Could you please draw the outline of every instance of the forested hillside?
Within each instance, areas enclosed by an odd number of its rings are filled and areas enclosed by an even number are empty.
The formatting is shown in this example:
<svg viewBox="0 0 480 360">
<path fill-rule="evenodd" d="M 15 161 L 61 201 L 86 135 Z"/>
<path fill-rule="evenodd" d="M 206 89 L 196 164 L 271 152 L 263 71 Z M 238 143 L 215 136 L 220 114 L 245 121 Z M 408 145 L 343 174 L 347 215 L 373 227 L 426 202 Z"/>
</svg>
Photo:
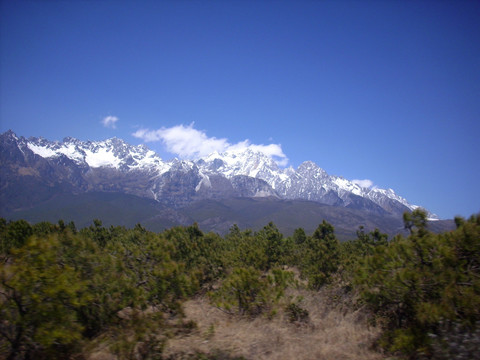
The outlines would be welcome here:
<svg viewBox="0 0 480 360">
<path fill-rule="evenodd" d="M 395 357 L 401 359 L 477 359 L 480 339 L 480 215 L 455 219 L 456 230 L 438 234 L 429 231 L 426 215 L 421 209 L 404 215 L 404 225 L 410 235 L 391 238 L 377 230 L 370 232 L 358 229 L 356 238 L 343 242 L 338 241 L 333 225 L 323 220 L 311 235 L 298 227 L 290 237 L 284 237 L 273 222 L 258 231 L 242 230 L 235 224 L 225 236 L 202 232 L 196 223 L 185 227 L 174 227 L 159 233 L 148 231 L 139 224 L 130 229 L 118 226 L 104 227 L 99 219 L 88 227 L 77 229 L 74 223 L 29 223 L 23 220 L 0 222 L 0 358 L 13 359 L 288 359 L 378 359 Z"/>
</svg>

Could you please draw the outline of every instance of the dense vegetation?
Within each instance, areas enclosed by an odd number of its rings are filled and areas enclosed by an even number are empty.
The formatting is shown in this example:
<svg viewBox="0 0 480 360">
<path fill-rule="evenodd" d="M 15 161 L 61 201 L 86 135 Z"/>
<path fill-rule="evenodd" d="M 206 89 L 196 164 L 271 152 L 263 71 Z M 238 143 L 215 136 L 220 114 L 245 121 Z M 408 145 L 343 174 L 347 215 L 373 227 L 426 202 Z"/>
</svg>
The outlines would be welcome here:
<svg viewBox="0 0 480 360">
<path fill-rule="evenodd" d="M 78 230 L 73 223 L 39 223 L 32 225 L 24 221 L 0 221 L 0 357 L 8 359 L 45 359 L 82 358 L 91 349 L 103 343 L 120 359 L 163 359 L 163 350 L 167 342 L 178 333 L 191 331 L 196 325 L 183 317 L 182 302 L 199 294 L 206 294 L 212 303 L 234 318 L 275 317 L 279 308 L 287 312 L 292 323 L 306 322 L 309 315 L 299 299 L 286 296 L 287 288 L 304 286 L 314 292 L 326 287 L 338 289 L 336 301 L 348 301 L 349 307 L 362 308 L 370 314 L 371 321 L 384 329 L 376 344 L 378 349 L 405 358 L 434 358 L 439 359 L 474 358 L 480 343 L 480 216 L 456 220 L 457 230 L 437 235 L 428 231 L 425 212 L 417 210 L 404 216 L 404 222 L 411 235 L 389 239 L 377 230 L 367 234 L 361 227 L 355 240 L 338 242 L 332 225 L 323 221 L 311 236 L 298 228 L 291 237 L 284 237 L 272 222 L 256 233 L 233 226 L 225 237 L 212 233 L 203 233 L 196 225 L 172 228 L 161 233 L 148 232 L 140 224 L 131 229 L 120 227 L 104 227 L 98 219 L 89 227 Z M 217 358 L 203 354 L 197 358 Z"/>
</svg>

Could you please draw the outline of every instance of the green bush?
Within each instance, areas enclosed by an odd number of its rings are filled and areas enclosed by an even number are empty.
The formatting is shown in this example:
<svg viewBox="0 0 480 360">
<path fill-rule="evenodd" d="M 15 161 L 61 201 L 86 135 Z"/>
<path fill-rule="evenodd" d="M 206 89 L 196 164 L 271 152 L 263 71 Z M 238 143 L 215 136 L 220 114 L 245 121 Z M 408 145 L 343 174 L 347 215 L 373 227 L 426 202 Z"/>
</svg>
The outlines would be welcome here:
<svg viewBox="0 0 480 360">
<path fill-rule="evenodd" d="M 224 280 L 221 286 L 217 291 L 210 294 L 213 301 L 221 308 L 230 313 L 244 315 L 255 316 L 267 312 L 271 312 L 276 304 L 284 295 L 284 291 L 293 279 L 293 274 L 289 272 L 277 269 L 272 270 L 269 274 L 262 274 L 259 270 L 251 268 L 235 268 L 231 274 Z"/>
<path fill-rule="evenodd" d="M 301 244 L 302 248 L 300 255 L 299 263 L 303 275 L 308 279 L 310 288 L 317 290 L 330 281 L 333 274 L 337 271 L 340 264 L 340 244 L 334 233 L 334 227 L 324 220 L 317 228 L 312 236 L 308 237 L 305 242 Z"/>
<path fill-rule="evenodd" d="M 432 337 L 427 334 L 439 334 L 442 321 L 454 321 L 464 326 L 473 326 L 480 318 L 480 215 L 460 224 L 456 231 L 437 235 L 428 232 L 421 222 L 412 220 L 411 235 L 407 238 L 397 238 L 386 246 L 377 246 L 373 254 L 364 258 L 356 273 L 356 283 L 363 299 L 376 314 L 386 320 L 387 326 L 381 343 L 392 351 L 398 351 L 413 357 L 419 354 L 429 354 L 432 350 Z"/>
<path fill-rule="evenodd" d="M 11 358 L 44 359 L 63 358 L 74 349 L 75 344 L 81 339 L 83 327 L 79 321 L 75 309 L 86 304 L 89 299 L 85 292 L 86 282 L 82 280 L 81 275 L 76 269 L 62 261 L 60 240 L 55 234 L 43 239 L 35 237 L 30 238 L 24 246 L 18 249 L 11 249 L 12 259 L 8 264 L 2 263 L 0 267 L 0 315 L 1 319 L 0 328 L 2 353 Z"/>
<path fill-rule="evenodd" d="M 301 307 L 296 303 L 291 303 L 287 305 L 285 309 L 288 315 L 290 323 L 291 322 L 308 322 L 309 316 L 309 311 Z"/>
<path fill-rule="evenodd" d="M 386 235 L 377 230 L 366 234 L 361 227 L 355 240 L 340 244 L 336 238 L 333 226 L 323 221 L 310 237 L 300 228 L 292 237 L 285 239 L 272 222 L 256 233 L 233 226 L 224 238 L 212 233 L 204 234 L 196 224 L 189 227 L 176 227 L 159 234 L 151 233 L 138 224 L 134 229 L 110 226 L 106 229 L 98 219 L 92 226 L 77 231 L 74 224 L 42 222 L 33 226 L 22 220 L 10 222 L 0 218 L 0 358 L 20 359 L 25 358 L 45 359 L 66 358 L 78 355 L 79 349 L 96 339 L 107 339 L 113 351 L 121 358 L 161 357 L 168 326 L 165 318 L 182 319 L 182 302 L 205 288 L 218 289 L 210 293 L 211 301 L 226 312 L 247 316 L 272 315 L 282 306 L 292 322 L 308 322 L 308 311 L 285 297 L 285 289 L 293 283 L 293 273 L 278 268 L 285 265 L 297 266 L 314 291 L 327 284 L 341 281 L 342 289 L 359 296 L 358 306 L 366 305 L 384 329 L 380 344 L 388 350 L 414 358 L 463 358 L 474 355 L 479 342 L 480 304 L 480 214 L 469 219 L 456 218 L 457 229 L 443 234 L 429 233 L 425 214 L 418 209 L 404 218 L 409 237 L 397 236 L 388 243 Z M 131 316 L 121 315 L 128 309 Z"/>
</svg>

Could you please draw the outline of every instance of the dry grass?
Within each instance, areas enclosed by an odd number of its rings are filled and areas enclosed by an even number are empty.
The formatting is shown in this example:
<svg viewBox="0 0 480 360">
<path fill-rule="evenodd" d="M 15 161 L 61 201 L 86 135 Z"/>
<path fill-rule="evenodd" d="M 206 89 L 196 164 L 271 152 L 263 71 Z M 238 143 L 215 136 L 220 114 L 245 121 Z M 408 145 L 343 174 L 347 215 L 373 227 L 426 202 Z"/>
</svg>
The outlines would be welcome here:
<svg viewBox="0 0 480 360">
<path fill-rule="evenodd" d="M 277 360 L 304 359 L 337 360 L 360 359 L 370 360 L 383 359 L 382 355 L 372 350 L 371 345 L 379 334 L 379 330 L 368 326 L 363 312 L 344 311 L 339 307 L 333 305 L 326 294 L 295 290 L 295 295 L 304 296 L 300 306 L 309 311 L 309 319 L 307 323 L 290 323 L 286 312 L 280 311 L 272 320 L 261 316 L 254 319 L 248 319 L 226 314 L 210 304 L 207 298 L 201 297 L 189 301 L 184 304 L 186 318 L 195 321 L 198 327 L 195 331 L 182 337 L 176 337 L 168 341 L 164 354 L 167 359 L 186 359 L 196 353 L 213 354 L 219 351 L 232 357 L 243 357 L 247 359 L 260 359 Z"/>
</svg>

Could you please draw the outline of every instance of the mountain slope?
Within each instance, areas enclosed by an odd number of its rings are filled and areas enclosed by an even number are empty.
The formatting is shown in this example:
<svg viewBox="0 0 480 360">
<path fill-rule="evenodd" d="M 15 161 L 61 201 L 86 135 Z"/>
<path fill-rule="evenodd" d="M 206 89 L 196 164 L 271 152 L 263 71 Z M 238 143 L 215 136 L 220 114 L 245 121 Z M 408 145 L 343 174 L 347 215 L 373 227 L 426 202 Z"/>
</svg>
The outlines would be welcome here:
<svg viewBox="0 0 480 360">
<path fill-rule="evenodd" d="M 283 234 L 290 235 L 299 227 L 303 228 L 308 234 L 312 234 L 319 224 L 324 219 L 335 226 L 335 232 L 338 237 L 343 240 L 355 238 L 357 229 L 362 225 L 367 232 L 377 229 L 392 236 L 399 233 L 405 233 L 402 219 L 392 216 L 375 215 L 361 210 L 327 205 L 316 202 L 303 200 L 284 200 L 270 197 L 268 198 L 234 198 L 219 200 L 206 200 L 195 202 L 182 209 L 182 213 L 189 218 L 194 218 L 199 224 L 201 228 L 223 233 L 228 232 L 231 225 L 236 224 L 243 229 L 260 229 L 271 221 L 275 223 Z M 432 231 L 439 232 L 445 231 L 455 228 L 453 220 L 429 221 L 429 227 Z"/>
<path fill-rule="evenodd" d="M 248 149 L 212 154 L 204 158 L 193 161 L 173 159 L 166 162 L 144 145 L 132 146 L 120 139 L 114 138 L 103 141 L 82 141 L 69 137 L 60 142 L 54 142 L 41 138 L 30 138 L 18 137 L 10 131 L 0 135 L 0 202 L 0 213 L 7 216 L 33 208 L 61 196 L 106 192 L 132 195 L 142 198 L 152 200 L 173 211 L 193 209 L 195 203 L 209 200 L 220 201 L 236 198 L 272 198 L 287 200 L 306 200 L 333 207 L 358 211 L 371 217 L 400 218 L 403 212 L 417 208 L 390 189 L 364 188 L 341 177 L 329 175 L 315 163 L 306 161 L 297 168 L 280 168 L 270 156 Z M 216 221 L 210 217 L 210 223 Z M 261 213 L 256 216 L 261 219 Z"/>
<path fill-rule="evenodd" d="M 221 172 L 226 178 L 241 175 L 262 179 L 270 185 L 281 198 L 290 199 L 301 199 L 315 201 L 326 204 L 342 206 L 370 211 L 379 214 L 388 214 L 401 215 L 405 211 L 414 210 L 417 206 L 409 204 L 407 200 L 397 195 L 392 189 L 364 188 L 352 182 L 341 177 L 329 175 L 315 163 L 308 161 L 301 164 L 296 170 L 292 168 L 280 169 L 274 161 L 266 155 L 248 150 L 241 152 L 227 152 L 222 154 L 214 153 L 196 163 L 205 174 Z M 430 214 L 430 218 L 436 218 L 435 214 Z"/>
<path fill-rule="evenodd" d="M 110 192 L 90 192 L 79 194 L 69 194 L 65 193 L 57 194 L 45 201 L 29 208 L 9 213 L 8 218 L 12 220 L 24 219 L 32 223 L 47 221 L 54 223 L 61 219 L 67 222 L 74 221 L 77 227 L 80 228 L 91 225 L 94 219 L 100 219 L 105 226 L 115 225 L 124 226 L 130 228 L 139 223 L 149 225 L 150 230 L 161 231 L 172 226 L 183 225 L 190 225 L 193 220 L 153 200 L 126 194 Z"/>
<path fill-rule="evenodd" d="M 392 236 L 399 233 L 404 233 L 402 221 L 396 217 L 371 215 L 359 210 L 337 207 L 304 200 L 283 200 L 276 198 L 249 198 L 207 199 L 194 202 L 180 209 L 173 209 L 156 201 L 126 194 L 110 192 L 90 192 L 81 194 L 57 194 L 48 200 L 30 208 L 10 213 L 9 220 L 24 219 L 32 223 L 47 221 L 54 223 L 61 219 L 67 222 L 74 221 L 78 229 L 92 224 L 93 219 L 101 219 L 105 226 L 118 225 L 133 228 L 138 222 L 151 231 L 162 231 L 167 228 L 180 225 L 187 226 L 196 221 L 204 232 L 212 231 L 223 235 L 227 233 L 233 224 L 237 224 L 241 229 L 259 230 L 270 222 L 274 222 L 285 236 L 292 235 L 295 229 L 301 227 L 310 235 L 323 219 L 334 225 L 337 237 L 342 240 L 354 239 L 359 226 L 363 226 L 367 232 L 378 227 L 383 232 Z M 454 228 L 453 220 L 431 222 L 429 226 L 433 231 L 439 232 Z"/>
</svg>

